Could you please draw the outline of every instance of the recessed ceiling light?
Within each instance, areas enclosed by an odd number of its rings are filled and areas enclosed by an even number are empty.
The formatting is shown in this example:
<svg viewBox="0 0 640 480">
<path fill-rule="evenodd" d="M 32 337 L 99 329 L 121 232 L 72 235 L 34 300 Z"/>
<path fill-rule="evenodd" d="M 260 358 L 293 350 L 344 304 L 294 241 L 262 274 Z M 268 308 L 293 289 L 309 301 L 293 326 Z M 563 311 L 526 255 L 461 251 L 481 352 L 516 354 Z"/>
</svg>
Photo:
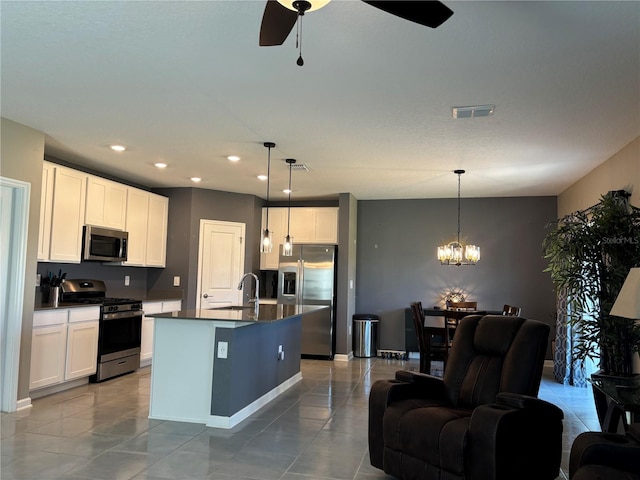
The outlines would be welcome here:
<svg viewBox="0 0 640 480">
<path fill-rule="evenodd" d="M 110 148 L 115 151 L 120 152 L 122 152 L 126 150 L 126 147 L 121 145 L 111 145 Z"/>
<path fill-rule="evenodd" d="M 262 181 L 266 181 L 268 178 L 268 176 L 266 175 L 258 175 L 257 178 Z"/>
<path fill-rule="evenodd" d="M 167 167 L 167 164 L 165 163 L 159 162 L 154 164 L 157 168 L 162 169 L 163 169 Z"/>
<path fill-rule="evenodd" d="M 197 183 L 201 182 L 202 178 L 198 177 L 191 177 L 191 181 L 195 183 Z"/>
<path fill-rule="evenodd" d="M 227 157 L 229 161 L 236 162 L 240 160 L 240 157 L 235 155 L 231 155 Z"/>
<path fill-rule="evenodd" d="M 283 191 L 283 193 L 287 194 L 292 193 L 292 190 L 289 190 L 288 188 L 286 189 L 281 190 Z"/>
</svg>

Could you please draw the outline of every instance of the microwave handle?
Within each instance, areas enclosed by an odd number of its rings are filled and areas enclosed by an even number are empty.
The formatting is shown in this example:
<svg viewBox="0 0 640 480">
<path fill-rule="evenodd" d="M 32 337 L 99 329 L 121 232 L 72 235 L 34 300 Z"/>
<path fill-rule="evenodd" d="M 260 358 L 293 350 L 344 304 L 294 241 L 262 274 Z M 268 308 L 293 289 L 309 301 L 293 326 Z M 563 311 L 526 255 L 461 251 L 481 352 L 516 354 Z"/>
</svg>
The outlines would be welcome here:
<svg viewBox="0 0 640 480">
<path fill-rule="evenodd" d="M 121 239 L 119 257 L 125 260 L 126 262 L 127 256 L 127 239 Z"/>
</svg>

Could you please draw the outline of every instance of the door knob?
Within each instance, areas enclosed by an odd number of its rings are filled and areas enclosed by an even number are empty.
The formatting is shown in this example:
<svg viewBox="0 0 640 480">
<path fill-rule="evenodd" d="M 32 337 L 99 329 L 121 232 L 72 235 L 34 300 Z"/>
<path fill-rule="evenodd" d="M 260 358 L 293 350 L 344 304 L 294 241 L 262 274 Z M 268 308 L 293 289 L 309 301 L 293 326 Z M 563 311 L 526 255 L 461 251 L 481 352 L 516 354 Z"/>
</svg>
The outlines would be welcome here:
<svg viewBox="0 0 640 480">
<path fill-rule="evenodd" d="M 205 293 L 203 296 L 203 298 L 208 298 L 208 294 Z"/>
</svg>

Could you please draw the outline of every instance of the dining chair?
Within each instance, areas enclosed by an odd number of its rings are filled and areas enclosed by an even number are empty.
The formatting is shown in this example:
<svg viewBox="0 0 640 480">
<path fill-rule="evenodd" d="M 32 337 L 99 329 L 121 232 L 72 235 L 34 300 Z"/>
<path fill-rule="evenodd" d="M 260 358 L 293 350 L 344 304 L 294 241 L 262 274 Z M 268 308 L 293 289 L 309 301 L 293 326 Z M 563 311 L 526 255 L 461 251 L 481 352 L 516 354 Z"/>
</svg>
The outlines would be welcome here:
<svg viewBox="0 0 640 480">
<path fill-rule="evenodd" d="M 444 370 L 451 344 L 451 340 L 448 336 L 447 328 L 445 327 L 446 321 L 445 317 L 436 317 L 430 316 L 426 319 L 421 302 L 413 302 L 411 305 L 412 314 L 418 345 L 420 357 L 420 373 L 431 374 L 431 361 L 434 359 L 442 360 Z"/>
<path fill-rule="evenodd" d="M 460 312 L 477 312 L 477 301 L 467 301 L 455 302 L 447 300 L 446 302 L 445 319 L 445 326 L 447 343 L 446 348 L 446 355 L 448 358 L 448 352 L 451 346 L 451 343 L 459 322 L 466 314 Z"/>
<path fill-rule="evenodd" d="M 513 306 L 506 304 L 503 307 L 502 315 L 516 316 L 520 316 L 521 312 L 521 308 L 519 307 Z"/>
<path fill-rule="evenodd" d="M 477 310 L 477 301 L 469 301 L 455 302 L 447 300 L 446 303 L 446 308 L 451 310 L 466 311 L 473 311 Z"/>
<path fill-rule="evenodd" d="M 429 342 L 424 328 L 425 320 L 424 311 L 421 302 L 412 302 L 411 306 L 413 322 L 418 345 L 420 361 L 420 365 L 419 369 L 420 373 L 430 373 L 430 342 Z"/>
</svg>

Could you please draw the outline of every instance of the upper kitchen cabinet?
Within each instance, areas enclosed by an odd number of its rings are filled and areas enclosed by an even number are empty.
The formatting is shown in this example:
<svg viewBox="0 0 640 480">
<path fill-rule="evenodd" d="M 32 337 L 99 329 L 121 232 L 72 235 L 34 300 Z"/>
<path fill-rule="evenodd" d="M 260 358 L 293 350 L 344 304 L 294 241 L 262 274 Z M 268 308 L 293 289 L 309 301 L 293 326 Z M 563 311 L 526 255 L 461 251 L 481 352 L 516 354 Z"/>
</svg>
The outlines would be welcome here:
<svg viewBox="0 0 640 480">
<path fill-rule="evenodd" d="M 289 230 L 295 244 L 305 243 L 310 244 L 338 244 L 338 207 L 292 207 Z M 269 224 L 270 230 L 273 234 L 273 251 L 268 254 L 262 253 L 260 266 L 261 270 L 277 270 L 279 266 L 279 256 L 284 238 L 287 234 L 288 218 L 288 207 L 269 207 Z M 262 210 L 262 229 L 264 230 L 266 222 L 266 208 Z"/>
<path fill-rule="evenodd" d="M 128 248 L 128 259 L 125 265 L 138 266 L 164 267 L 166 260 L 166 248 L 168 213 L 168 198 L 134 188 L 128 188 L 125 230 L 129 233 Z"/>
<path fill-rule="evenodd" d="M 148 223 L 146 245 L 146 265 L 153 267 L 165 267 L 166 261 L 167 228 L 168 218 L 168 198 L 154 194 L 150 194 L 149 199 L 149 206 Z"/>
<path fill-rule="evenodd" d="M 42 230 L 39 236 L 39 260 L 46 261 L 69 263 L 79 263 L 81 259 L 82 245 L 82 228 L 84 224 L 85 210 L 86 184 L 87 175 L 78 171 L 45 162 L 45 166 L 43 174 L 43 184 L 47 189 L 42 196 L 40 226 Z M 48 179 L 53 172 L 52 180 Z"/>
<path fill-rule="evenodd" d="M 305 243 L 334 244 L 338 243 L 338 207 L 297 207 L 291 209 L 291 234 L 294 239 L 294 243 Z"/>
<path fill-rule="evenodd" d="M 127 188 L 125 185 L 92 175 L 87 175 L 87 189 L 85 219 L 85 224 L 120 230 L 125 230 L 125 225 L 127 194 Z"/>
<path fill-rule="evenodd" d="M 43 167 L 38 254 L 38 261 L 66 263 L 81 263 L 83 228 L 85 224 L 129 232 L 128 243 L 128 260 L 125 265 L 149 267 L 165 267 L 168 214 L 168 198 L 66 167 L 45 161 Z"/>
<path fill-rule="evenodd" d="M 49 257 L 53 198 L 53 190 L 55 165 L 48 162 L 43 162 L 42 184 L 38 240 L 38 252 L 37 257 L 38 261 L 47 261 Z"/>
</svg>

